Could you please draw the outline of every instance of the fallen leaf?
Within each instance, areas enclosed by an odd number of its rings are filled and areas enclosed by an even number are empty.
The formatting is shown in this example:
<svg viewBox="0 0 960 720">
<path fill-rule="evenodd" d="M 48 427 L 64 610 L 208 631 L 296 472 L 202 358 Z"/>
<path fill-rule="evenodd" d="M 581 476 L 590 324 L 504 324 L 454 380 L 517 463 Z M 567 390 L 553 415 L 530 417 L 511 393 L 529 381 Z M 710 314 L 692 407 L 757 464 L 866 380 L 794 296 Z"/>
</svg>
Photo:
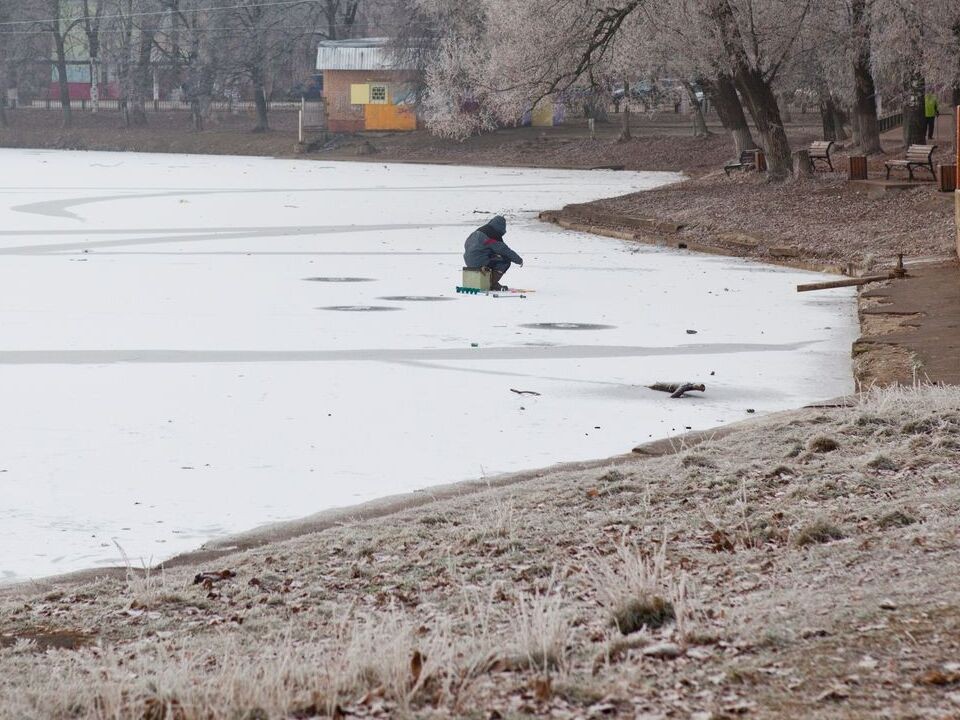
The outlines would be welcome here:
<svg viewBox="0 0 960 720">
<path fill-rule="evenodd" d="M 552 692 L 552 681 L 550 677 L 543 678 L 534 678 L 531 683 L 535 698 L 541 702 L 546 702 L 551 698 Z"/>
<path fill-rule="evenodd" d="M 735 552 L 735 546 L 726 533 L 719 529 L 717 529 L 710 535 L 713 546 L 712 551 L 717 552 L 725 551 L 728 552 Z"/>
<path fill-rule="evenodd" d="M 843 700 L 849 697 L 849 690 L 844 686 L 840 685 L 836 685 L 821 693 L 816 699 L 821 702 L 828 701 L 838 701 Z"/>
<path fill-rule="evenodd" d="M 949 685 L 960 681 L 960 674 L 956 673 L 947 673 L 937 669 L 932 669 L 925 672 L 918 678 L 918 682 L 923 685 L 934 686 L 940 686 Z"/>
<path fill-rule="evenodd" d="M 411 685 L 416 685 L 420 678 L 423 669 L 424 657 L 419 650 L 415 650 L 411 659 L 410 665 L 412 680 Z"/>
</svg>

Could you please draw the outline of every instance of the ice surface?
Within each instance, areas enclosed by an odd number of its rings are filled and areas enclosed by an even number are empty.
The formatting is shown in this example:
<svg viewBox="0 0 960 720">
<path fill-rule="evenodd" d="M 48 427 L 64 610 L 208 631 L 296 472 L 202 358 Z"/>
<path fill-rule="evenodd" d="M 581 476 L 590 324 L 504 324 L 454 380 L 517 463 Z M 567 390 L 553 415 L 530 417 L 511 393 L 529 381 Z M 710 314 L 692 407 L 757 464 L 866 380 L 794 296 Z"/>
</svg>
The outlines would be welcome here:
<svg viewBox="0 0 960 720">
<path fill-rule="evenodd" d="M 743 419 L 748 407 L 765 413 L 852 391 L 848 349 L 857 329 L 852 289 L 798 296 L 793 285 L 818 279 L 814 274 L 653 248 L 558 229 L 535 220 L 537 211 L 675 181 L 675 174 L 358 164 L 245 158 L 1 150 L 0 191 L 0 580 L 33 577 L 120 562 L 119 544 L 135 563 L 157 561 L 222 534 L 426 486 L 627 451 L 638 442 Z M 507 240 L 528 261 L 503 281 L 536 291 L 524 299 L 457 295 L 465 234 L 496 212 L 509 217 Z M 707 394 L 676 401 L 643 387 L 658 380 L 705 382 Z M 612 326 L 595 330 L 534 328 L 537 323 L 579 323 Z M 400 308 L 392 312 L 343 312 L 324 308 L 360 305 Z M 399 296 L 447 296 L 447 303 L 389 299 Z M 367 282 L 310 282 L 315 277 L 366 278 Z M 510 388 L 542 393 L 518 396 Z"/>
</svg>

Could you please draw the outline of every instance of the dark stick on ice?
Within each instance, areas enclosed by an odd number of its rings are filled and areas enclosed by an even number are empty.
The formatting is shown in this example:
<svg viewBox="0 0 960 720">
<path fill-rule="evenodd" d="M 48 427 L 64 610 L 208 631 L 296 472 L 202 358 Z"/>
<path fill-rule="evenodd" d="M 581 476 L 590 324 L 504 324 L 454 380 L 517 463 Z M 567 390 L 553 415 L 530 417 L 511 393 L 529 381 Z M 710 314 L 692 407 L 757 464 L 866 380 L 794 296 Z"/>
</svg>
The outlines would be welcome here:
<svg viewBox="0 0 960 720">
<path fill-rule="evenodd" d="M 705 392 L 705 384 L 683 383 L 684 384 L 675 383 L 668 383 L 658 382 L 648 386 L 651 389 L 664 392 L 671 393 L 670 398 L 682 398 L 686 392 L 694 391 Z"/>
<path fill-rule="evenodd" d="M 510 391 L 517 394 L 522 395 L 529 395 L 540 396 L 541 393 L 534 391 L 524 390 L 520 390 L 511 388 Z"/>
</svg>

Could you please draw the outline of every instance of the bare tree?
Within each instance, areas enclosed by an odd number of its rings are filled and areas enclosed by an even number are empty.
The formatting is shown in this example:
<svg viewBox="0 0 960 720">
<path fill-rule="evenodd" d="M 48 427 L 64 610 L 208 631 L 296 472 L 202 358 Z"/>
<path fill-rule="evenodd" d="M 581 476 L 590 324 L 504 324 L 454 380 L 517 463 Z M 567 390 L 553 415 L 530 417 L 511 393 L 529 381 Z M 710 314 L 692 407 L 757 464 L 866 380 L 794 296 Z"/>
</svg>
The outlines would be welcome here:
<svg viewBox="0 0 960 720">
<path fill-rule="evenodd" d="M 273 2 L 262 0 L 249 0 L 245 5 L 230 11 L 223 21 L 226 29 L 216 37 L 221 49 L 221 63 L 224 76 L 232 80 L 249 82 L 252 88 L 257 117 L 254 133 L 269 130 L 267 86 L 273 69 L 299 47 L 303 39 L 312 36 L 312 4 L 307 2 L 278 6 Z M 351 23 L 355 17 L 359 2 L 351 2 L 348 9 Z"/>
<path fill-rule="evenodd" d="M 91 12 L 90 0 L 83 0 L 82 5 L 83 14 L 82 25 L 87 41 L 90 70 L 90 95 L 92 112 L 99 112 L 99 103 L 101 74 L 100 61 L 100 48 L 101 44 L 100 35 L 103 15 L 107 2 L 97 2 Z"/>
<path fill-rule="evenodd" d="M 357 21 L 362 0 L 322 0 L 320 7 L 327 30 L 322 33 L 326 39 L 334 40 L 352 37 L 354 28 Z"/>
<path fill-rule="evenodd" d="M 776 95 L 772 86 L 778 73 L 789 57 L 797 36 L 796 28 L 802 25 L 810 6 L 810 0 L 802 3 L 790 3 L 785 0 L 770 0 L 764 9 L 748 0 L 734 5 L 737 0 L 708 0 L 706 12 L 713 22 L 732 77 L 744 99 L 764 142 L 767 163 L 772 179 L 786 178 L 792 170 L 790 145 L 785 132 Z"/>
<path fill-rule="evenodd" d="M 871 26 L 872 20 L 868 0 L 847 0 L 847 13 L 850 43 L 852 50 L 852 66 L 855 96 L 855 126 L 860 147 L 865 154 L 882 153 L 880 140 L 876 96 L 877 92 L 872 72 L 871 43 Z"/>
<path fill-rule="evenodd" d="M 744 151 L 753 149 L 757 147 L 750 130 L 742 105 L 732 78 L 726 72 L 718 71 L 714 79 L 702 79 L 701 84 L 708 99 L 716 111 L 721 122 L 732 136 L 737 157 Z"/>
<path fill-rule="evenodd" d="M 62 110 L 62 121 L 64 128 L 72 125 L 72 114 L 67 67 L 67 39 L 73 29 L 81 23 L 83 19 L 75 18 L 71 19 L 64 11 L 69 6 L 59 0 L 43 0 L 35 5 L 28 3 L 27 8 L 33 8 L 41 16 L 35 25 L 43 32 L 49 35 L 55 55 L 54 62 L 57 74 L 57 82 L 59 98 Z"/>
</svg>

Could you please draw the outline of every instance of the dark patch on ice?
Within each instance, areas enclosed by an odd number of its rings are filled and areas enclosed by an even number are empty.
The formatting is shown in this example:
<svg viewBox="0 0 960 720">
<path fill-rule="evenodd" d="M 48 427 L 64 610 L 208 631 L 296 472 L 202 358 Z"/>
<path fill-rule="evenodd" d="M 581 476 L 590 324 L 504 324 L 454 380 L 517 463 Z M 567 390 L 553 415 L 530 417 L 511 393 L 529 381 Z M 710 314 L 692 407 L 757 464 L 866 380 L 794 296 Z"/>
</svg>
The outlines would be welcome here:
<svg viewBox="0 0 960 720">
<path fill-rule="evenodd" d="M 307 281 L 333 283 L 346 283 L 369 282 L 375 281 L 375 278 L 349 277 L 306 277 L 304 280 Z"/>
<path fill-rule="evenodd" d="M 402 310 L 402 308 L 390 306 L 349 305 L 345 306 L 331 306 L 320 308 L 325 310 L 351 312 L 366 312 L 389 311 L 395 311 Z"/>
<path fill-rule="evenodd" d="M 412 295 L 410 296 L 387 296 L 378 298 L 382 300 L 404 302 L 428 302 L 449 301 L 455 299 L 453 298 L 440 296 L 418 296 Z"/>
<path fill-rule="evenodd" d="M 521 327 L 532 329 L 574 330 L 595 330 L 612 329 L 616 326 L 602 324 L 582 323 L 556 322 L 558 323 L 534 323 L 521 325 Z"/>
</svg>

